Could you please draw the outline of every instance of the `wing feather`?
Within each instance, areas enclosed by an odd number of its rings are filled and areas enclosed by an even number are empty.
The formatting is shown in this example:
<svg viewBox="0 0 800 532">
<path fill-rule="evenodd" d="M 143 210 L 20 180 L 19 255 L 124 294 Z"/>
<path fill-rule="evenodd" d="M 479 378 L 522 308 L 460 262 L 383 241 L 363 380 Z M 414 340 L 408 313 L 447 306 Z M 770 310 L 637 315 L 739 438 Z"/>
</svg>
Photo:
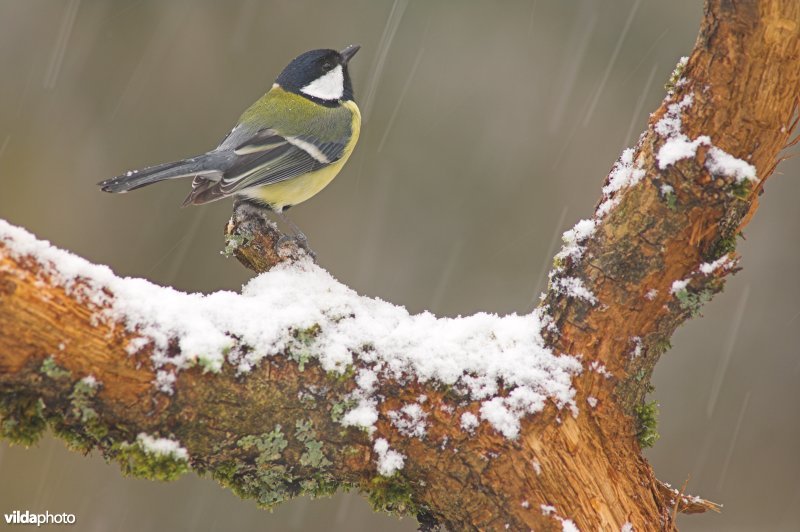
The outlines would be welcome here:
<svg viewBox="0 0 800 532">
<path fill-rule="evenodd" d="M 185 202 L 196 204 L 204 203 L 242 192 L 248 189 L 279 183 L 322 168 L 339 160 L 343 157 L 352 132 L 350 127 L 342 122 L 344 116 L 337 113 L 346 113 L 351 116 L 348 109 L 336 109 L 337 117 L 331 120 L 311 120 L 304 132 L 293 131 L 295 127 L 280 120 L 267 127 L 251 128 L 245 120 L 232 130 L 223 140 L 215 151 L 221 160 L 220 171 L 216 176 L 198 176 L 193 185 L 193 190 Z M 263 106 L 273 106 L 269 92 Z"/>
<path fill-rule="evenodd" d="M 283 136 L 271 129 L 259 131 L 249 139 L 241 143 L 234 151 L 236 157 L 224 173 L 219 183 L 220 191 L 227 196 L 249 188 L 277 183 L 324 167 L 340 159 L 344 153 L 346 141 L 321 141 L 312 135 Z"/>
</svg>

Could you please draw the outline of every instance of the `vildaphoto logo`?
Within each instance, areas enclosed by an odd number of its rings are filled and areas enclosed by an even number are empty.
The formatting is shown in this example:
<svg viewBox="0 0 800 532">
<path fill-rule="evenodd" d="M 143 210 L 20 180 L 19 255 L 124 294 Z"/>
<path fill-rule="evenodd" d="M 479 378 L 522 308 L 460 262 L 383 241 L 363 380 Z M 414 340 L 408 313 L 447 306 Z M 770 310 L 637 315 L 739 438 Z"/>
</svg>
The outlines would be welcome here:
<svg viewBox="0 0 800 532">
<path fill-rule="evenodd" d="M 28 511 L 23 511 L 16 510 L 11 513 L 4 513 L 5 522 L 8 524 L 24 524 L 40 526 L 46 524 L 74 524 L 76 521 L 76 515 L 68 513 L 61 513 L 51 514 L 48 510 L 44 513 L 35 513 Z"/>
</svg>

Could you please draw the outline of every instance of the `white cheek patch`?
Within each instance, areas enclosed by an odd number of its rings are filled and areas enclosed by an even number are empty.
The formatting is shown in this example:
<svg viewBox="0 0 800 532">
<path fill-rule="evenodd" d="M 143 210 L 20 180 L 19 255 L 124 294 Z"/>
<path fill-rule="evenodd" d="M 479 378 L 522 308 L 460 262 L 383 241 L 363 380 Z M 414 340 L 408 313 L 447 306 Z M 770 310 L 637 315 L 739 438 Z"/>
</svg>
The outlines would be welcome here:
<svg viewBox="0 0 800 532">
<path fill-rule="evenodd" d="M 310 83 L 301 89 L 301 92 L 323 100 L 337 100 L 343 97 L 344 89 L 344 79 L 342 66 L 338 65 L 334 69 Z"/>
</svg>

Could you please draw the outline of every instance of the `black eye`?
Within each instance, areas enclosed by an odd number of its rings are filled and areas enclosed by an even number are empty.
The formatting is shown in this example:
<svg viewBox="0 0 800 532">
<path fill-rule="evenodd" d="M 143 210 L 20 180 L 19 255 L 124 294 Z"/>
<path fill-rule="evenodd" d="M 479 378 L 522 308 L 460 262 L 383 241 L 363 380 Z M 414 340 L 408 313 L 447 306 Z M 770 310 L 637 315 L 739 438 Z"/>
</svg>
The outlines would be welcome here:
<svg viewBox="0 0 800 532">
<path fill-rule="evenodd" d="M 328 71 L 332 69 L 334 65 L 333 64 L 333 63 L 329 61 L 325 61 L 322 66 L 322 68 L 324 71 Z"/>
</svg>

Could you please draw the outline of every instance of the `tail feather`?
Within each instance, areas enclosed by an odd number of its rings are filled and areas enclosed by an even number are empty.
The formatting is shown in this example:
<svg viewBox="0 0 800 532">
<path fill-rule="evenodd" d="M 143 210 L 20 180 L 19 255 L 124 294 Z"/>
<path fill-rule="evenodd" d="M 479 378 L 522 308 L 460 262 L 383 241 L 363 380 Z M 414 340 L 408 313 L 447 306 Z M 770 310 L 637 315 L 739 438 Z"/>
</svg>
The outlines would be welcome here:
<svg viewBox="0 0 800 532">
<path fill-rule="evenodd" d="M 201 175 L 221 174 L 222 168 L 217 168 L 219 161 L 209 153 L 197 157 L 158 165 L 135 171 L 130 171 L 123 175 L 108 179 L 97 184 L 106 192 L 120 193 L 132 190 L 165 180 Z"/>
</svg>

